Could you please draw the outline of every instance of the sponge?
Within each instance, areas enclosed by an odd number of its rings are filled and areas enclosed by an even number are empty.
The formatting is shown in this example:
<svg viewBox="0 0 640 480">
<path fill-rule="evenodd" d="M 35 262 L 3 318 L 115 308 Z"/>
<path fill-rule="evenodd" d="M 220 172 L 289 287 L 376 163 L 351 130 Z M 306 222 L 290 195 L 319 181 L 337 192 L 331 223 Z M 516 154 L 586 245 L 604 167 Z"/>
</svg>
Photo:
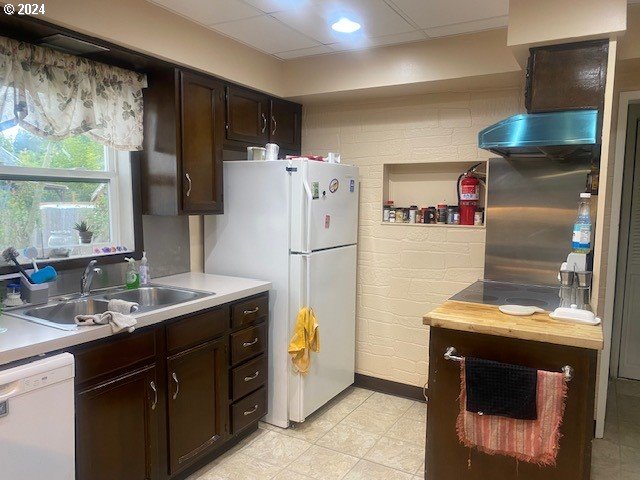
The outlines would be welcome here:
<svg viewBox="0 0 640 480">
<path fill-rule="evenodd" d="M 41 284 L 47 282 L 54 281 L 57 277 L 57 273 L 55 269 L 51 266 L 47 266 L 32 273 L 30 276 L 34 284 Z"/>
</svg>

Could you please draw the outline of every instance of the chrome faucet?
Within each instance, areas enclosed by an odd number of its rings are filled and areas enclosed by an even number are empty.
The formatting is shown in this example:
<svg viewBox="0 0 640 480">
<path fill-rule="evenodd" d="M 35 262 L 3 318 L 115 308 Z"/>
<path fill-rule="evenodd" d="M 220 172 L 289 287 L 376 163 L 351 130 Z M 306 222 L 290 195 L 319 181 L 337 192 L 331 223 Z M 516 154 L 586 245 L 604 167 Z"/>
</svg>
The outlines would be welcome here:
<svg viewBox="0 0 640 480">
<path fill-rule="evenodd" d="M 98 264 L 96 259 L 91 260 L 85 269 L 81 279 L 80 290 L 81 296 L 88 296 L 91 292 L 91 285 L 95 274 L 101 274 L 102 270 L 94 265 Z"/>
</svg>

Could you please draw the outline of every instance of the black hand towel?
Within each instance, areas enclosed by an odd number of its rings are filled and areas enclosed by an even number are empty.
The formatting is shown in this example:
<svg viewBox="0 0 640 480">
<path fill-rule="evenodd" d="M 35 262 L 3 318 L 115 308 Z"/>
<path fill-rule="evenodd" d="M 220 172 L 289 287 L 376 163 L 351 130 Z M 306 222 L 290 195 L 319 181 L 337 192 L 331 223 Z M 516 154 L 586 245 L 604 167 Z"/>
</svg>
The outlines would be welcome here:
<svg viewBox="0 0 640 480">
<path fill-rule="evenodd" d="M 465 361 L 466 386 L 467 400 L 466 411 L 487 415 L 494 415 L 526 420 L 533 420 L 537 419 L 536 395 L 537 391 L 537 369 L 514 365 L 504 364 L 492 361 L 467 357 Z"/>
</svg>

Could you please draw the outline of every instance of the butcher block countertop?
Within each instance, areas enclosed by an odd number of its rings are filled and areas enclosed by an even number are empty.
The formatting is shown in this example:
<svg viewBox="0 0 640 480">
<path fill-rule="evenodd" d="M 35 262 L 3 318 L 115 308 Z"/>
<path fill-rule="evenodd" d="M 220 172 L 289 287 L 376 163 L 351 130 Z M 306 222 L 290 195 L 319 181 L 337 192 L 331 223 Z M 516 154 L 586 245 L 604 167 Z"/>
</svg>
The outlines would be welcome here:
<svg viewBox="0 0 640 480">
<path fill-rule="evenodd" d="M 430 326 L 462 331 L 563 345 L 598 350 L 603 349 L 603 331 L 601 325 L 595 326 L 551 319 L 547 313 L 536 313 L 531 316 L 514 316 L 501 313 L 497 306 L 484 304 L 448 300 L 438 307 L 423 317 L 423 323 Z"/>
</svg>

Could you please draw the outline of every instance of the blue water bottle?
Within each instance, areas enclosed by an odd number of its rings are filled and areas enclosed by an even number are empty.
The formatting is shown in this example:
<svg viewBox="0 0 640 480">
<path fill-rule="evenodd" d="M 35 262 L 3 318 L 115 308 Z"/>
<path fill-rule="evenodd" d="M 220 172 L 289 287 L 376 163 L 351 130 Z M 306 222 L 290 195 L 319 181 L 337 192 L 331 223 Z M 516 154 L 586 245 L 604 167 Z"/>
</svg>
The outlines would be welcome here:
<svg viewBox="0 0 640 480">
<path fill-rule="evenodd" d="M 573 228 L 572 245 L 573 252 L 578 253 L 590 253 L 591 248 L 592 224 L 590 214 L 590 203 L 591 193 L 580 193 L 580 201 L 578 209 L 578 216 Z"/>
</svg>

